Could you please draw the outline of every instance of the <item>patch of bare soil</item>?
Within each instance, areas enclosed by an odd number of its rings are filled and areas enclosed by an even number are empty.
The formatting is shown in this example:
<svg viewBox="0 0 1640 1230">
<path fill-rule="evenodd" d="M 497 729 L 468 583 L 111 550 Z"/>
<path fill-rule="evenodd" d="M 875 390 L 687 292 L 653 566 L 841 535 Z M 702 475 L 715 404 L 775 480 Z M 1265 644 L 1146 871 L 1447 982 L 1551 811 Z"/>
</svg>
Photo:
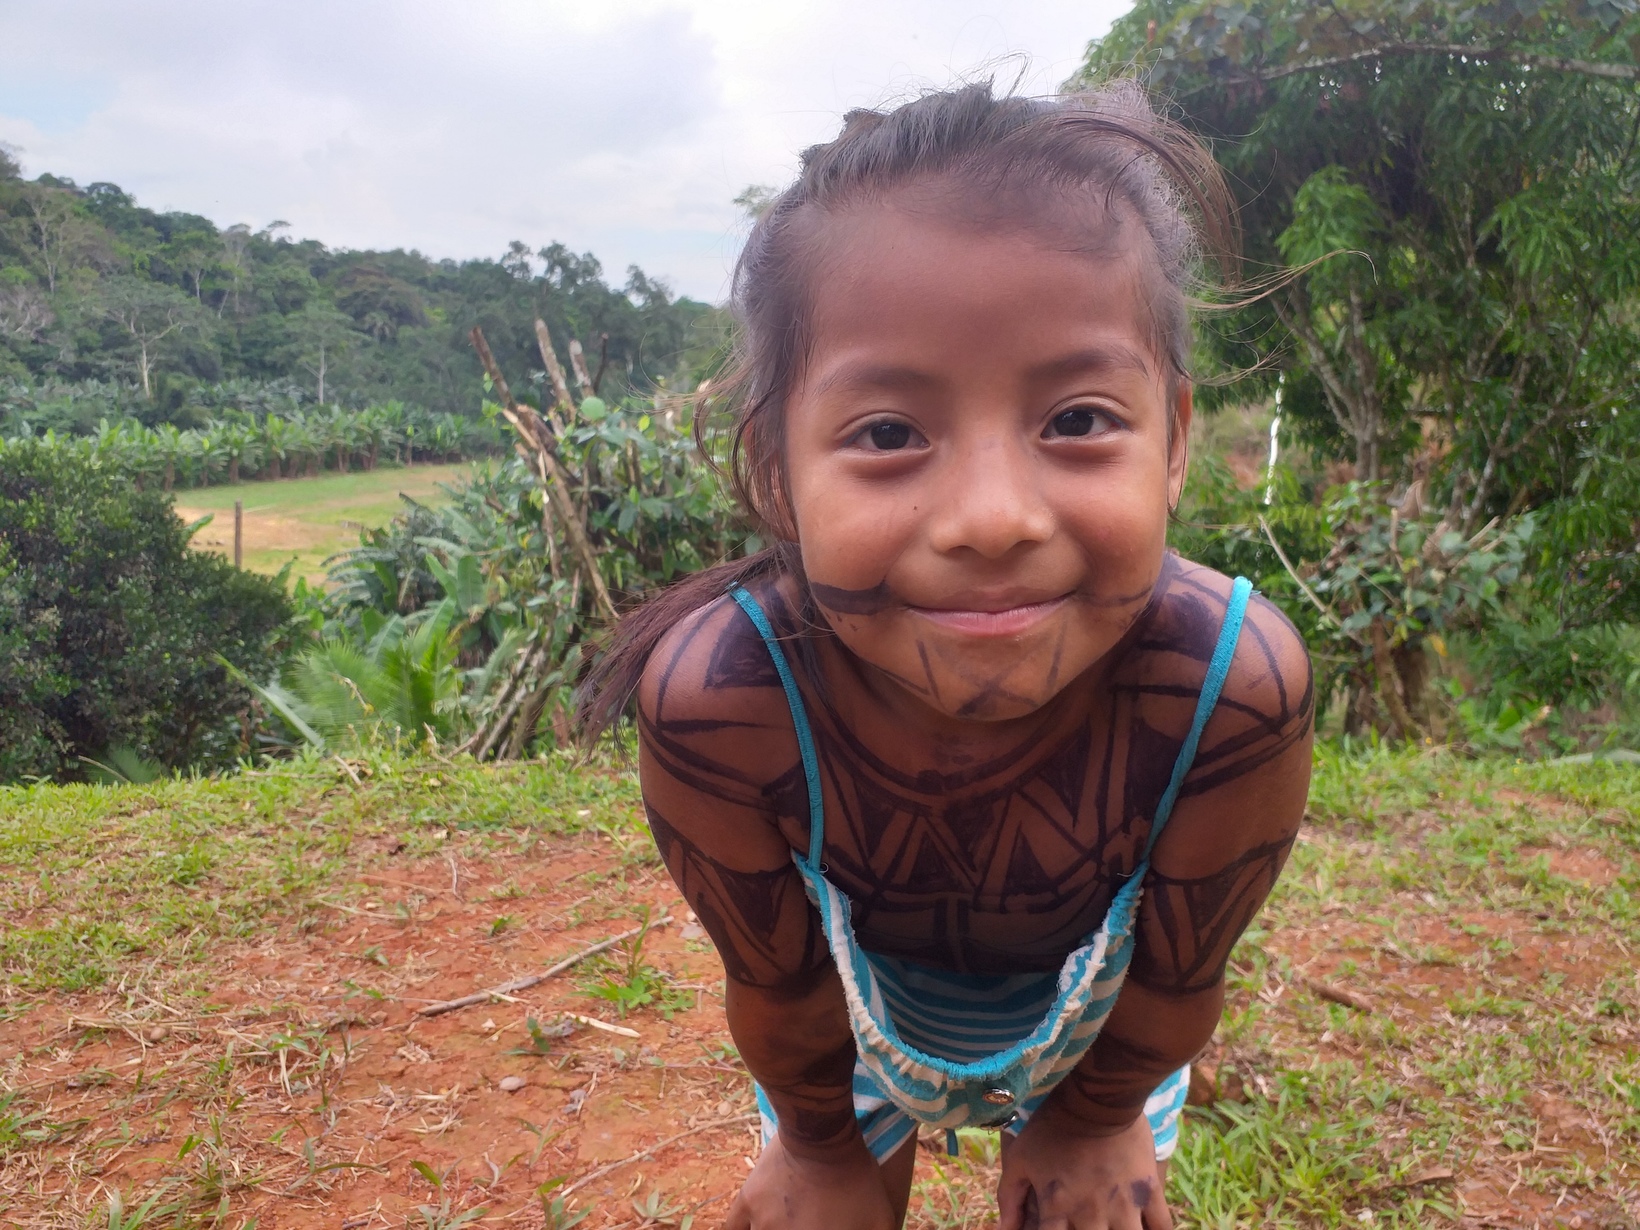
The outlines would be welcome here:
<svg viewBox="0 0 1640 1230">
<path fill-rule="evenodd" d="M 254 1218 L 258 1228 L 421 1226 L 420 1206 L 448 1217 L 483 1206 L 486 1222 L 541 1227 L 551 1213 L 536 1189 L 556 1179 L 570 1206 L 591 1210 L 585 1227 L 670 1223 L 724 1209 L 757 1150 L 750 1081 L 734 1054 L 722 1013 L 720 965 L 662 871 L 621 866 L 620 854 L 597 837 L 541 843 L 528 858 L 451 854 L 409 866 L 385 859 L 357 877 L 369 894 L 339 898 L 319 917 L 271 927 L 260 940 L 214 954 L 205 1001 L 123 994 L 50 996 L 0 1026 L 7 1084 L 25 1097 L 51 1146 L 14 1155 L 0 1173 L 0 1199 L 8 1223 L 28 1227 L 86 1225 L 117 1191 L 129 1209 L 152 1195 L 204 1211 L 227 1199 L 226 1227 Z M 421 1017 L 416 1009 L 530 974 L 637 924 L 645 908 L 659 923 L 646 934 L 637 962 L 664 973 L 658 996 L 678 1005 L 669 1018 L 651 1003 L 626 1014 L 584 988 L 600 968 L 617 984 L 626 979 L 628 950 L 617 947 L 600 967 L 589 962 L 533 987 L 439 1016 Z"/>
</svg>

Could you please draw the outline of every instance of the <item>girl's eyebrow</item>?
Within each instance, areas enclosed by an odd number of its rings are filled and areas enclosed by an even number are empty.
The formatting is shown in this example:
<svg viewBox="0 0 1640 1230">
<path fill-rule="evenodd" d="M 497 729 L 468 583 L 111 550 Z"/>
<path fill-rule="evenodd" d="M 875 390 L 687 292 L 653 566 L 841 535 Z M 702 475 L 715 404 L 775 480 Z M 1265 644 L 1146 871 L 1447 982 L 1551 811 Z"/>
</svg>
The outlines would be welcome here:
<svg viewBox="0 0 1640 1230">
<path fill-rule="evenodd" d="M 1120 344 L 1092 346 L 1031 366 L 1030 375 L 1038 379 L 1068 376 L 1089 372 L 1104 372 L 1116 370 L 1134 370 L 1147 378 L 1150 374 L 1149 365 L 1141 352 Z"/>
<path fill-rule="evenodd" d="M 935 387 L 946 382 L 934 374 L 905 366 L 870 362 L 847 362 L 827 374 L 814 386 L 813 395 L 820 395 L 841 386 L 892 391 L 916 391 Z"/>
<path fill-rule="evenodd" d="M 948 383 L 944 378 L 923 370 L 895 364 L 860 361 L 845 363 L 825 375 L 814 386 L 813 395 L 818 396 L 839 387 L 845 387 L 892 391 L 922 391 Z M 1141 352 L 1120 343 L 1090 346 L 1031 366 L 1027 373 L 1032 380 L 1048 380 L 1086 373 L 1100 373 L 1118 370 L 1132 370 L 1147 378 L 1151 375 L 1149 365 Z"/>
</svg>

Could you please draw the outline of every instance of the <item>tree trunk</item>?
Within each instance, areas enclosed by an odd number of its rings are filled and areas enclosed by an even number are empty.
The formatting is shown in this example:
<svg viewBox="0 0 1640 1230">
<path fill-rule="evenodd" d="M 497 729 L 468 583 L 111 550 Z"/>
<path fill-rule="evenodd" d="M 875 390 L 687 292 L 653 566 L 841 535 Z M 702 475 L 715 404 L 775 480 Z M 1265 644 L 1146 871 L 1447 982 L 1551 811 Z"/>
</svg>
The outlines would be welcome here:
<svg viewBox="0 0 1640 1230">
<path fill-rule="evenodd" d="M 237 484 L 240 480 L 240 461 L 238 457 L 230 457 L 228 464 L 227 480 L 229 484 Z"/>
<path fill-rule="evenodd" d="M 1421 728 L 1410 713 L 1400 690 L 1401 678 L 1388 645 L 1388 637 L 1381 617 L 1374 619 L 1371 628 L 1371 641 L 1377 690 L 1391 721 L 1389 733 L 1392 738 L 1405 739 L 1414 737 L 1421 733 Z"/>
<path fill-rule="evenodd" d="M 1418 728 L 1427 733 L 1432 725 L 1429 692 L 1431 666 L 1427 644 L 1421 638 L 1398 647 L 1390 653 L 1407 711 Z"/>
</svg>

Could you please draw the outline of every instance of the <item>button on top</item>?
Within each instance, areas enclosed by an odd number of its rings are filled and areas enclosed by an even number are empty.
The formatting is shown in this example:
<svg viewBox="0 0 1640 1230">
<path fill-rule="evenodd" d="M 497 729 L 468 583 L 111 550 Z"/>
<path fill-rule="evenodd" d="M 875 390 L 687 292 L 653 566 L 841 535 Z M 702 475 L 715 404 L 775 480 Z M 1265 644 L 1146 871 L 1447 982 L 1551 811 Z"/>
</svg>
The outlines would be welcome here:
<svg viewBox="0 0 1640 1230">
<path fill-rule="evenodd" d="M 1008 1089 L 1001 1087 L 990 1087 L 981 1094 L 982 1100 L 989 1104 L 999 1106 L 1007 1106 L 1012 1104 L 1015 1099 L 1014 1094 Z"/>
</svg>

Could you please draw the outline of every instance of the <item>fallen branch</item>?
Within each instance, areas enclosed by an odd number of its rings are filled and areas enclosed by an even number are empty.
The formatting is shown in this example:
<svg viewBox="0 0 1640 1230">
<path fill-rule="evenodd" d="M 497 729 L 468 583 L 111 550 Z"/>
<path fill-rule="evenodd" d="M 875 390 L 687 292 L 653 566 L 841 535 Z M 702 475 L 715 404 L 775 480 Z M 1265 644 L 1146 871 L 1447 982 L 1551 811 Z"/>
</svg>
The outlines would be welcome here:
<svg viewBox="0 0 1640 1230">
<path fill-rule="evenodd" d="M 1341 987 L 1317 979 L 1307 978 L 1304 984 L 1320 999 L 1359 1011 L 1370 1012 L 1375 1010 L 1375 1003 L 1366 997 Z"/>
<path fill-rule="evenodd" d="M 755 1112 L 748 1112 L 740 1115 L 700 1125 L 676 1134 L 627 1157 L 600 1167 L 560 1190 L 559 1195 L 566 1197 L 590 1183 L 626 1166 L 645 1159 L 660 1150 L 687 1137 L 703 1132 L 754 1120 L 760 1116 Z"/>
<path fill-rule="evenodd" d="M 633 928 L 592 945 L 564 959 L 540 973 L 522 977 L 478 992 L 454 999 L 430 1004 L 416 1010 L 418 1016 L 431 1017 L 483 1003 L 532 987 L 569 969 L 586 959 L 645 932 L 649 928 L 664 925 L 673 920 L 668 916 L 657 921 Z"/>
</svg>

